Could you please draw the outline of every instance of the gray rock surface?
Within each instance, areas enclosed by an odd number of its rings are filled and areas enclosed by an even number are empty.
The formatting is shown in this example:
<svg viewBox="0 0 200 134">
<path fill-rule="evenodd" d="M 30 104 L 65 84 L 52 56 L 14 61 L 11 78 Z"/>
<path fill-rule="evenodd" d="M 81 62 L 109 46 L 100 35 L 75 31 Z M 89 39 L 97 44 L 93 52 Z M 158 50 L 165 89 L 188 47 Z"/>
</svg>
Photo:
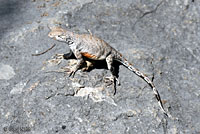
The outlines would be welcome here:
<svg viewBox="0 0 200 134">
<path fill-rule="evenodd" d="M 168 133 L 171 134 L 200 134 L 200 37 L 200 1 L 196 0 L 115 0 L 5 0 L 0 0 L 0 93 L 0 133 L 39 134 L 110 134 L 154 134 Z M 105 40 L 112 46 L 121 52 L 127 59 L 148 76 L 154 78 L 154 82 L 161 95 L 165 107 L 170 113 L 174 119 L 164 117 L 152 92 L 151 88 L 141 79 L 121 65 L 119 69 L 119 78 L 122 85 L 117 87 L 117 92 L 115 96 L 112 95 L 112 87 L 106 85 L 103 79 L 111 73 L 105 69 L 94 69 L 89 72 L 78 71 L 74 79 L 67 77 L 66 73 L 54 71 L 66 66 L 72 66 L 73 60 L 63 60 L 58 65 L 52 62 L 52 56 L 59 53 L 66 53 L 70 50 L 67 45 L 49 39 L 47 35 L 49 31 L 48 27 L 61 26 L 77 33 L 88 33 L 88 29 L 95 35 Z M 46 53 L 39 56 L 32 56 L 31 54 L 39 53 L 51 47 L 54 43 L 57 46 Z"/>
</svg>

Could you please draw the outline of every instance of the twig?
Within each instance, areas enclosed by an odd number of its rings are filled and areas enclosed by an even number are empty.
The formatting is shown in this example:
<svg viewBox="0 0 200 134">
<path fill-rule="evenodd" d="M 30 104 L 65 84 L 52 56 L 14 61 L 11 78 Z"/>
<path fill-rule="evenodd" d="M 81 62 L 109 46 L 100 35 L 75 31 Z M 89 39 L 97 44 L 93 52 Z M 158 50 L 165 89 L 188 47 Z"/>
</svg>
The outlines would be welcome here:
<svg viewBox="0 0 200 134">
<path fill-rule="evenodd" d="M 53 44 L 55 45 L 51 45 L 53 46 L 51 47 L 45 51 L 37 54 L 32 54 L 32 56 L 38 56 L 43 54 L 47 52 L 56 46 L 56 44 Z"/>
<path fill-rule="evenodd" d="M 89 35 L 93 35 L 91 31 L 89 30 L 91 29 L 87 29 L 87 31 L 91 34 Z"/>
</svg>

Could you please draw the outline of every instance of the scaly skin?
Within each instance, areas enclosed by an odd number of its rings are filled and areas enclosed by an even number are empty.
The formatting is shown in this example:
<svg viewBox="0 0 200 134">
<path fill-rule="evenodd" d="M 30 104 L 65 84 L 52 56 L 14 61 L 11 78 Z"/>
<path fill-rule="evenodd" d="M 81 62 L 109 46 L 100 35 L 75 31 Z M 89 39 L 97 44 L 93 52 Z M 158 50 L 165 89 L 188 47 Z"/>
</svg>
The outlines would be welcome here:
<svg viewBox="0 0 200 134">
<path fill-rule="evenodd" d="M 59 41 L 64 42 L 69 45 L 70 48 L 73 53 L 77 59 L 78 61 L 76 67 L 71 71 L 70 75 L 74 75 L 79 68 L 80 70 L 80 68 L 84 61 L 84 57 L 94 60 L 106 60 L 107 66 L 110 71 L 111 71 L 113 80 L 114 80 L 114 88 L 116 91 L 116 81 L 117 81 L 119 85 L 119 82 L 115 75 L 115 73 L 113 65 L 112 65 L 114 60 L 115 60 L 121 63 L 131 71 L 133 72 L 140 77 L 149 84 L 153 91 L 163 113 L 168 116 L 167 112 L 164 109 L 160 96 L 153 83 L 148 77 L 137 69 L 124 58 L 121 53 L 120 53 L 113 48 L 107 43 L 103 40 L 90 34 L 76 34 L 74 33 L 58 27 L 51 29 L 51 31 L 48 35 L 49 37 Z"/>
</svg>

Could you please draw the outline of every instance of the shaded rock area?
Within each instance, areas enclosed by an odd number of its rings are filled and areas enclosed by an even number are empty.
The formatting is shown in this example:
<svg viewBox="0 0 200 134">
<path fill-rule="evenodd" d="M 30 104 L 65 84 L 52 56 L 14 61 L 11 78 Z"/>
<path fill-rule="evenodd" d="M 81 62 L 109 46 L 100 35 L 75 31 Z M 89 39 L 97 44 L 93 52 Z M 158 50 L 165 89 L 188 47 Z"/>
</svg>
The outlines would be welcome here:
<svg viewBox="0 0 200 134">
<path fill-rule="evenodd" d="M 196 0 L 94 0 L 0 0 L 0 94 L 0 133 L 41 134 L 122 134 L 168 134 L 200 134 L 200 37 L 200 1 Z M 65 44 L 53 40 L 48 37 L 49 27 L 60 26 L 76 33 L 91 33 L 103 39 L 119 51 L 137 68 L 152 78 L 160 94 L 166 110 L 172 115 L 173 119 L 165 117 L 162 113 L 150 87 L 140 78 L 121 65 L 119 68 L 119 78 L 121 85 L 117 87 L 116 95 L 113 96 L 113 87 L 104 81 L 105 77 L 110 76 L 110 72 L 106 68 L 95 68 L 88 72 L 78 71 L 73 79 L 68 76 L 67 72 L 63 72 L 62 68 L 71 67 L 77 62 L 73 60 L 60 59 L 60 64 L 53 61 L 52 56 L 69 52 L 69 47 Z M 50 48 L 53 44 L 57 44 L 54 48 L 43 54 L 38 56 L 32 56 L 32 54 L 37 54 Z"/>
</svg>

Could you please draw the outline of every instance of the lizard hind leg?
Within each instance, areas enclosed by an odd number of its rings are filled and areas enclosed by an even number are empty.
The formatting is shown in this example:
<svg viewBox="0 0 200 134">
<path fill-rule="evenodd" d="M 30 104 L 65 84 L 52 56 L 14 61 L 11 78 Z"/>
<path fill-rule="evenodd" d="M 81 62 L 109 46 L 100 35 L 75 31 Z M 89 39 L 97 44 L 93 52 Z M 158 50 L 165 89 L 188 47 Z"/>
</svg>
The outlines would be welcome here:
<svg viewBox="0 0 200 134">
<path fill-rule="evenodd" d="M 90 61 L 85 60 L 85 63 L 81 70 L 84 71 L 90 71 L 91 69 L 92 68 L 93 68 L 95 63 Z"/>
<path fill-rule="evenodd" d="M 110 79 L 113 83 L 114 94 L 115 96 L 116 90 L 116 82 L 117 82 L 119 86 L 120 84 L 120 83 L 117 77 L 116 76 L 113 64 L 113 56 L 111 55 L 109 55 L 106 59 L 107 66 L 109 70 L 110 70 L 112 75 L 110 75 L 112 76 L 106 79 Z"/>
</svg>

